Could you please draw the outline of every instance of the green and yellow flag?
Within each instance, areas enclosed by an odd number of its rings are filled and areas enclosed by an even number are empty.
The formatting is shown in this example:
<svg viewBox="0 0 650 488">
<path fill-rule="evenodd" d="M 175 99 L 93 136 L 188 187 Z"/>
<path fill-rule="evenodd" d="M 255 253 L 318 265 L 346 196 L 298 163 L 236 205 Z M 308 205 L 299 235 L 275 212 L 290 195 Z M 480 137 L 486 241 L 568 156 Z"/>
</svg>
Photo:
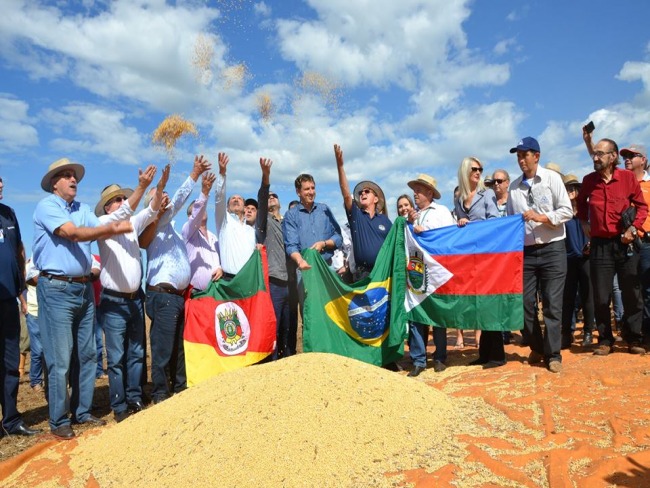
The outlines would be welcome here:
<svg viewBox="0 0 650 488">
<path fill-rule="evenodd" d="M 404 218 L 397 218 L 379 253 L 373 271 L 367 278 L 351 285 L 342 282 L 315 250 L 304 250 L 303 256 L 311 266 L 310 270 L 303 271 L 302 275 L 305 288 L 305 298 L 303 324 L 303 348 L 305 352 L 323 352 L 334 353 L 380 366 L 397 360 L 403 356 L 404 341 L 407 336 L 406 315 L 404 304 L 406 285 L 406 262 L 404 238 Z"/>
</svg>

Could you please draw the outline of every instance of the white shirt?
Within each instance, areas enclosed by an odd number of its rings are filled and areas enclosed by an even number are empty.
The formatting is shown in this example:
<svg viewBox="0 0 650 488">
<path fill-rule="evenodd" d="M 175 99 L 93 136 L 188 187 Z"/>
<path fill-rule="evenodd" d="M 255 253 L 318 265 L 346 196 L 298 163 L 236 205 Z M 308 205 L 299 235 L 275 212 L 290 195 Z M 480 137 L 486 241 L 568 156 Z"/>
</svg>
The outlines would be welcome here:
<svg viewBox="0 0 650 488">
<path fill-rule="evenodd" d="M 136 291 L 140 288 L 142 277 L 141 255 L 138 240 L 139 235 L 155 218 L 156 214 L 150 206 L 129 218 L 134 230 L 126 234 L 116 235 L 106 239 L 97 241 L 102 265 L 100 280 L 103 288 L 124 293 L 131 293 Z M 98 217 L 101 223 L 105 224 L 128 218 L 133 213 L 127 199 L 114 213 Z"/>
<path fill-rule="evenodd" d="M 416 220 L 413 225 L 421 225 L 425 230 L 429 230 L 452 225 L 456 225 L 453 217 L 449 209 L 443 205 L 432 201 L 429 206 L 418 211 Z"/>
<path fill-rule="evenodd" d="M 226 193 L 226 178 L 218 173 L 216 182 L 215 201 L 215 217 L 219 248 L 219 254 L 221 261 L 221 267 L 225 273 L 236 274 L 248 260 L 254 251 L 256 246 L 256 239 L 254 227 L 247 224 L 235 214 L 227 212 L 225 195 Z"/>
<path fill-rule="evenodd" d="M 507 202 L 507 215 L 521 214 L 531 209 L 550 218 L 550 225 L 531 221 L 525 222 L 524 246 L 539 244 L 544 244 L 561 240 L 565 238 L 565 228 L 563 224 L 573 218 L 573 212 L 571 203 L 560 175 L 554 171 L 538 166 L 534 177 L 526 181 L 523 174 L 513 181 L 509 188 L 509 196 Z"/>
</svg>

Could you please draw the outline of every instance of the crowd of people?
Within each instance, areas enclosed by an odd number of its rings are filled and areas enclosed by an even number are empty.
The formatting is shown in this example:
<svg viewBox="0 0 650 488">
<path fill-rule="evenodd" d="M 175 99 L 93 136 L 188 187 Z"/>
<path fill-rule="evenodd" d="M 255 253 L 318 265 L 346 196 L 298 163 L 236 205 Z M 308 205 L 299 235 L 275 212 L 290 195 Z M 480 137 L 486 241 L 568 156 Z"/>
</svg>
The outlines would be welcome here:
<svg viewBox="0 0 650 488">
<path fill-rule="evenodd" d="M 314 248 L 341 278 L 355 283 L 369 275 L 391 225 L 382 188 L 366 179 L 350 190 L 341 146 L 334 145 L 334 154 L 347 225 L 340 227 L 328 205 L 316 201 L 316 183 L 310 174 L 301 174 L 294 180 L 297 199 L 282 216 L 278 195 L 270 190 L 273 161 L 260 157 L 261 182 L 256 199 L 235 194 L 226 199 L 228 156 L 219 152 L 214 174 L 209 160 L 196 156 L 190 174 L 171 197 L 166 190 L 171 170 L 168 164 L 152 188 L 158 169 L 153 165 L 140 172 L 134 190 L 114 183 L 104 188 L 94 209 L 75 200 L 86 169 L 82 165 L 63 158 L 50 165 L 40 185 L 48 195 L 37 204 L 34 214 L 33 255 L 27 266 L 18 222 L 12 209 L 0 203 L 0 321 L 3 433 L 10 435 L 36 435 L 39 431 L 26 426 L 18 411 L 20 312 L 26 315 L 32 346 L 30 386 L 47 394 L 51 434 L 63 440 L 75 437 L 71 424 L 106 424 L 91 413 L 97 365 L 96 331 L 105 337 L 110 406 L 117 423 L 142 410 L 147 402 L 142 386 L 147 383 L 146 350 L 147 338 L 151 349 L 151 401 L 156 404 L 187 388 L 183 343 L 185 301 L 189 290 L 206 290 L 213 281 L 232 280 L 258 247 L 266 246 L 271 297 L 276 317 L 277 338 L 272 360 L 295 355 L 298 319 L 305 297 L 302 275 L 311 269 L 301 251 Z M 543 362 L 552 374 L 562 371 L 562 351 L 573 344 L 577 309 L 582 308 L 584 321 L 582 347 L 591 347 L 597 332 L 596 356 L 609 355 L 615 340 L 610 311 L 614 279 L 618 277 L 624 313 L 614 324 L 631 354 L 643 354 L 650 335 L 650 183 L 645 146 L 634 145 L 620 151 L 614 141 L 605 138 L 594 144 L 587 125 L 582 134 L 595 169 L 580 182 L 574 174 L 562 175 L 557 167 L 540 165 L 541 149 L 536 139 L 526 136 L 512 149 L 522 173 L 512 181 L 507 171 L 499 168 L 484 180 L 484 164 L 474 156 L 460 162 L 453 211 L 438 202 L 442 198 L 435 178 L 425 173 L 407 183 L 413 194 L 397 197 L 396 214 L 407 219 L 415 234 L 446 226 L 470 227 L 474 221 L 520 214 L 524 221 L 522 343 L 530 347 L 529 364 Z M 478 357 L 471 363 L 492 369 L 506 364 L 505 346 L 512 339 L 509 332 L 477 331 Z M 429 325 L 410 323 L 408 341 L 412 368 L 407 376 L 416 377 L 426 369 Z M 447 330 L 432 326 L 434 372 L 444 371 L 447 360 Z M 215 233 L 208 229 L 207 205 L 214 185 Z M 188 219 L 179 234 L 174 226 L 174 217 L 185 207 Z M 100 267 L 93 273 L 92 241 L 98 241 Z M 201 187 L 198 198 L 186 205 L 197 183 Z M 145 312 L 151 321 L 149 337 L 145 337 Z M 464 347 L 463 333 L 459 330 L 455 347 Z M 146 250 L 146 267 L 142 264 L 141 249 Z M 92 285 L 100 285 L 96 301 Z M 617 166 L 622 156 L 626 169 Z M 144 197 L 144 209 L 136 210 Z"/>
</svg>

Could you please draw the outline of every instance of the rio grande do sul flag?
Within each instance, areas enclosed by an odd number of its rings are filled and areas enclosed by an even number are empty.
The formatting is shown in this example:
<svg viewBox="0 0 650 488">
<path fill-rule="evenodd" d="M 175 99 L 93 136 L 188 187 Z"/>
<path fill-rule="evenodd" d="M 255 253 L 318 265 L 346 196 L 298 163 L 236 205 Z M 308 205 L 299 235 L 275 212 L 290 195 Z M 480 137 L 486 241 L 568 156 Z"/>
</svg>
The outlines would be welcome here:
<svg viewBox="0 0 650 488">
<path fill-rule="evenodd" d="M 523 218 L 519 215 L 507 217 L 471 222 L 464 227 L 450 226 L 414 234 L 410 226 L 405 227 L 405 242 L 408 259 L 407 272 L 407 291 L 404 302 L 410 321 L 452 328 L 489 330 L 493 331 L 520 330 L 523 326 Z"/>
<path fill-rule="evenodd" d="M 380 251 L 370 276 L 352 285 L 345 284 L 328 266 L 315 250 L 307 250 L 302 253 L 312 268 L 302 273 L 306 296 L 304 305 L 303 348 L 305 352 L 325 352 L 337 354 L 380 366 L 395 361 L 403 356 L 404 340 L 407 336 L 404 303 L 405 283 L 404 218 L 396 219 Z"/>
<path fill-rule="evenodd" d="M 207 290 L 197 294 L 186 301 L 185 314 L 184 347 L 188 386 L 192 386 L 212 376 L 259 362 L 273 352 L 276 338 L 276 321 L 268 286 L 266 249 L 255 251 L 247 262 L 231 281 L 220 280 L 211 283 Z"/>
</svg>

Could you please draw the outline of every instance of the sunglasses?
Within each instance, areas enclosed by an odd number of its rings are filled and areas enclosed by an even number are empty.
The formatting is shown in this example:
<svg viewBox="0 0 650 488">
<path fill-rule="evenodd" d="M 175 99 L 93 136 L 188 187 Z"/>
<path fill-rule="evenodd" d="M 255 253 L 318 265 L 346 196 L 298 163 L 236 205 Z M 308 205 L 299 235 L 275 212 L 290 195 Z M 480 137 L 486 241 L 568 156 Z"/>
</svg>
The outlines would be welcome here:
<svg viewBox="0 0 650 488">
<path fill-rule="evenodd" d="M 624 160 L 629 160 L 633 159 L 637 157 L 643 157 L 643 155 L 639 153 L 633 153 L 628 156 L 624 157 Z"/>
<path fill-rule="evenodd" d="M 278 199 L 278 196 L 276 194 L 272 193 L 270 193 L 269 196 L 269 198 L 273 198 Z"/>
<path fill-rule="evenodd" d="M 498 184 L 500 184 L 506 181 L 507 181 L 509 180 L 501 179 L 493 179 L 493 183 Z"/>
<path fill-rule="evenodd" d="M 114 202 L 120 203 L 127 200 L 128 199 L 124 196 L 117 196 L 111 200 L 109 204 L 116 203 Z"/>
<path fill-rule="evenodd" d="M 531 186 L 528 190 L 527 199 L 528 197 L 528 204 L 531 208 L 535 203 L 532 192 L 532 188 Z"/>
<path fill-rule="evenodd" d="M 371 190 L 366 188 L 359 191 L 358 194 L 360 197 L 362 194 L 371 193 L 375 193 Z"/>
<path fill-rule="evenodd" d="M 474 172 L 484 173 L 483 172 L 483 168 L 481 167 L 471 167 L 471 171 Z"/>
<path fill-rule="evenodd" d="M 76 175 L 74 171 L 62 171 L 64 172 L 57 173 L 56 176 L 59 177 L 67 179 L 74 177 L 76 178 Z"/>
</svg>

